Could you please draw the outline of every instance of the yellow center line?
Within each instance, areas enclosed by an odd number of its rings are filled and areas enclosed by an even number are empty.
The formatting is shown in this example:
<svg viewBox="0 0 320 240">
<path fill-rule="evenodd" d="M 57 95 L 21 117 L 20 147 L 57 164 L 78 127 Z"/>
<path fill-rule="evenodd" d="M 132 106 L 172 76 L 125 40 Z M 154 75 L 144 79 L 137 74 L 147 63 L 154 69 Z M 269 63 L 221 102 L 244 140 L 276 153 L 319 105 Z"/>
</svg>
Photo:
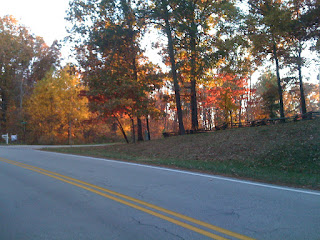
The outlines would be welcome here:
<svg viewBox="0 0 320 240">
<path fill-rule="evenodd" d="M 236 233 L 230 231 L 210 224 L 175 212 L 131 197 L 98 186 L 73 178 L 67 176 L 30 165 L 6 159 L 0 157 L 0 161 L 6 162 L 24 168 L 34 171 L 39 173 L 82 188 L 97 194 L 121 203 L 139 210 L 158 217 L 181 226 L 199 233 L 214 239 L 220 240 L 227 239 L 222 237 L 203 230 L 186 223 L 174 219 L 153 211 L 123 200 L 124 199 L 131 201 L 145 206 L 176 217 L 221 233 L 243 240 L 252 240 L 252 238 Z M 113 196 L 100 192 L 94 189 L 97 189 L 122 198 L 122 199 L 117 198 Z"/>
</svg>

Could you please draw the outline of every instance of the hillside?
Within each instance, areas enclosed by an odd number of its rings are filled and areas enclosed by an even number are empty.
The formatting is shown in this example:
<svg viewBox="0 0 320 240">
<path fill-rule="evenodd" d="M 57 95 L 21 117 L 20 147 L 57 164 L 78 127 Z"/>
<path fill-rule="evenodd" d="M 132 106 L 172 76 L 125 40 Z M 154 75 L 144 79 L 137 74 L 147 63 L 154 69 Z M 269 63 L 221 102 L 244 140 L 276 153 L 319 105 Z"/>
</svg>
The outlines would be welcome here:
<svg viewBox="0 0 320 240">
<path fill-rule="evenodd" d="M 104 147 L 86 148 L 74 148 L 60 149 L 55 151 L 72 153 L 138 162 L 158 165 L 162 165 L 205 172 L 256 180 L 260 181 L 318 189 L 320 189 L 320 119 L 316 119 L 276 125 L 234 129 L 191 135 L 173 137 L 135 144 L 123 144 Z"/>
</svg>

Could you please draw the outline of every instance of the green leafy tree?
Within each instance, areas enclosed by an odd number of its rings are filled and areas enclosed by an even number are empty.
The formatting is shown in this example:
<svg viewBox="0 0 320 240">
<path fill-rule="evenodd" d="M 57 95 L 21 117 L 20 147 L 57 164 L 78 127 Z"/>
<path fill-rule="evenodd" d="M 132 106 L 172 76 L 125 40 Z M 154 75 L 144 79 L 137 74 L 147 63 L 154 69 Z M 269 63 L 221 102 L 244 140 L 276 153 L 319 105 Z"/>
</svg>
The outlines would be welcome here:
<svg viewBox="0 0 320 240">
<path fill-rule="evenodd" d="M 314 19 L 319 18 L 318 16 L 320 12 L 319 3 L 316 7 L 316 1 L 304 0 L 290 0 L 287 4 L 288 11 L 290 12 L 291 18 L 290 24 L 287 30 L 293 42 L 291 52 L 291 56 L 287 59 L 289 64 L 293 65 L 293 69 L 297 71 L 298 75 L 300 94 L 300 104 L 301 114 L 306 114 L 307 110 L 306 103 L 304 86 L 303 82 L 302 67 L 304 65 L 305 61 L 302 56 L 302 52 L 305 48 L 307 42 L 312 38 L 319 39 L 319 34 L 318 36 L 313 33 L 317 31 L 315 28 L 311 34 L 310 29 L 314 28 L 317 24 L 319 28 L 319 23 L 315 23 Z M 310 22 L 306 22 L 307 18 Z"/>
<path fill-rule="evenodd" d="M 300 18 L 298 19 L 293 19 L 296 20 L 293 24 L 293 27 L 297 27 L 296 28 L 295 34 L 299 33 L 301 37 L 305 40 L 310 39 L 315 39 L 319 42 L 320 30 L 320 4 L 318 0 L 290 0 L 290 3 L 294 5 L 295 6 L 303 6 L 303 9 L 295 8 L 300 11 Z"/>
<path fill-rule="evenodd" d="M 277 77 L 271 71 L 267 71 L 262 74 L 254 88 L 256 89 L 256 95 L 261 99 L 260 102 L 263 116 L 265 115 L 266 117 L 273 118 L 277 117 L 279 111 L 278 96 L 277 91 L 278 93 L 277 84 Z"/>
<path fill-rule="evenodd" d="M 282 84 L 280 76 L 280 60 L 288 55 L 288 47 L 290 44 L 290 37 L 287 32 L 290 22 L 291 15 L 287 10 L 285 2 L 276 0 L 260 0 L 256 1 L 250 0 L 248 1 L 250 8 L 250 13 L 248 17 L 248 30 L 249 36 L 253 44 L 253 52 L 256 57 L 261 60 L 267 59 L 267 55 L 271 55 L 275 63 L 277 80 L 280 113 L 281 119 L 285 117 L 283 102 L 283 93 Z"/>
</svg>

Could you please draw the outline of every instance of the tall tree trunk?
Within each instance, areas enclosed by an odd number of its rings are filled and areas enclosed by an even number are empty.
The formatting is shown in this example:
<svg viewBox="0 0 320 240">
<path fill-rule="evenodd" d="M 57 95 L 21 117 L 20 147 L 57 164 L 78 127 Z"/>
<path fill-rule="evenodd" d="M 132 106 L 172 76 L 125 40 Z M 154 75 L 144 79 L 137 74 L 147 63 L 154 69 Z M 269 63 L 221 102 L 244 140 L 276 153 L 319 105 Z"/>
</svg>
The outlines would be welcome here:
<svg viewBox="0 0 320 240">
<path fill-rule="evenodd" d="M 168 115 L 167 104 L 165 105 L 165 109 L 164 124 L 164 130 L 166 131 L 168 128 L 168 119 L 167 121 Z"/>
<path fill-rule="evenodd" d="M 1 101 L 2 115 L 1 124 L 0 128 L 1 126 L 1 131 L 4 133 L 8 132 L 7 131 L 7 96 L 5 90 L 2 90 L 1 93 L 2 103 Z"/>
<path fill-rule="evenodd" d="M 193 19 L 192 20 L 192 24 L 190 32 L 190 37 L 191 57 L 191 62 L 190 60 L 191 66 L 191 108 L 192 126 L 192 130 L 197 130 L 198 128 L 198 118 L 197 105 L 196 86 L 196 37 L 196 30 L 197 32 L 196 25 Z"/>
<path fill-rule="evenodd" d="M 138 117 L 137 118 L 137 129 L 138 137 L 138 141 L 142 141 L 144 140 L 143 138 L 142 123 L 141 119 Z"/>
<path fill-rule="evenodd" d="M 203 125 L 206 130 L 208 127 L 207 117 L 208 113 L 207 112 L 207 108 L 202 107 L 202 110 L 200 114 L 202 115 L 202 122 L 203 120 L 202 127 Z"/>
<path fill-rule="evenodd" d="M 285 118 L 283 102 L 283 92 L 281 84 L 280 71 L 279 62 L 277 54 L 277 47 L 275 41 L 273 44 L 273 54 L 276 65 L 276 71 L 277 79 L 278 89 L 279 101 L 280 113 L 280 117 L 283 119 L 280 121 L 284 122 L 285 121 L 284 117 Z"/>
<path fill-rule="evenodd" d="M 146 122 L 147 132 L 147 137 L 148 139 L 146 140 L 151 140 L 151 137 L 149 125 L 149 117 L 147 114 L 146 118 Z"/>
<path fill-rule="evenodd" d="M 122 133 L 126 141 L 126 143 L 129 143 L 129 141 L 123 128 L 121 123 L 117 117 L 115 115 L 114 118 L 115 118 Z"/>
<path fill-rule="evenodd" d="M 133 29 L 134 21 L 135 17 L 133 11 L 131 7 L 131 0 L 125 1 L 127 0 L 123 0 L 121 1 L 126 17 L 126 19 L 129 30 L 130 42 L 130 51 L 132 64 L 133 78 L 137 84 L 138 82 L 138 73 L 136 60 L 137 54 L 137 52 L 135 48 L 136 39 L 135 32 Z M 141 120 L 139 116 L 137 116 L 137 127 L 138 141 L 143 141 L 143 137 L 142 126 Z M 141 101 L 138 96 L 136 99 L 138 106 Z M 134 122 L 133 124 L 133 133 L 134 131 Z M 135 138 L 133 138 L 133 142 L 135 142 Z"/>
<path fill-rule="evenodd" d="M 240 100 L 239 105 L 240 105 L 239 110 L 239 127 L 242 127 L 242 121 L 241 123 L 242 119 L 242 98 L 240 98 L 239 102 Z"/>
<path fill-rule="evenodd" d="M 174 86 L 176 105 L 178 117 L 179 131 L 180 136 L 185 134 L 185 130 L 183 122 L 183 118 L 181 104 L 180 92 L 180 88 L 179 84 L 176 70 L 176 66 L 174 52 L 172 35 L 171 31 L 171 27 L 169 21 L 169 16 L 166 4 L 165 5 L 163 1 L 163 5 L 164 15 L 165 25 L 165 29 L 168 40 L 168 47 L 172 74 Z"/>
<path fill-rule="evenodd" d="M 211 109 L 209 106 L 208 111 L 208 119 L 209 129 L 211 132 L 212 128 L 212 118 Z"/>
<path fill-rule="evenodd" d="M 134 119 L 130 116 L 132 128 L 132 142 L 135 143 L 136 142 L 135 135 L 135 130 Z"/>
<path fill-rule="evenodd" d="M 251 85 L 252 75 L 250 72 L 249 83 L 249 91 L 247 95 L 247 99 L 246 114 L 247 118 L 246 120 L 248 123 L 251 119 L 251 93 L 252 89 L 251 91 Z"/>
<path fill-rule="evenodd" d="M 299 41 L 298 52 L 298 56 L 297 63 L 299 76 L 300 94 L 301 114 L 302 112 L 304 118 L 306 113 L 307 112 L 306 107 L 305 97 L 303 84 L 302 73 L 302 55 L 301 57 L 302 48 L 301 44 Z"/>
</svg>

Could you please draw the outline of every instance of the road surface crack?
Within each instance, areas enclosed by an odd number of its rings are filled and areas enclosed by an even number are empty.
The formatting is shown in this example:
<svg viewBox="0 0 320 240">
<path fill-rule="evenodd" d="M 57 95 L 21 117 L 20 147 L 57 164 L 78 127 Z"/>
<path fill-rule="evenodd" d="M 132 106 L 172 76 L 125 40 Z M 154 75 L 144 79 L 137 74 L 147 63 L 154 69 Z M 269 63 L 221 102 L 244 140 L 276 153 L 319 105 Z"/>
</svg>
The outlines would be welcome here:
<svg viewBox="0 0 320 240">
<path fill-rule="evenodd" d="M 177 234 L 171 232 L 164 228 L 151 224 L 142 223 L 141 221 L 133 217 L 131 217 L 134 222 L 138 223 L 138 224 L 143 226 L 152 227 L 162 231 L 176 237 L 180 239 L 185 240 L 185 239 Z"/>
<path fill-rule="evenodd" d="M 291 228 L 276 228 L 265 230 L 259 229 L 255 229 L 255 230 L 250 228 L 246 228 L 244 229 L 252 232 L 253 232 L 257 234 L 268 234 L 281 230 L 291 230 Z"/>
<path fill-rule="evenodd" d="M 138 196 L 142 199 L 144 199 L 144 195 L 146 191 L 147 192 L 148 191 L 150 187 L 149 186 L 145 186 L 139 193 L 138 191 Z"/>
</svg>

